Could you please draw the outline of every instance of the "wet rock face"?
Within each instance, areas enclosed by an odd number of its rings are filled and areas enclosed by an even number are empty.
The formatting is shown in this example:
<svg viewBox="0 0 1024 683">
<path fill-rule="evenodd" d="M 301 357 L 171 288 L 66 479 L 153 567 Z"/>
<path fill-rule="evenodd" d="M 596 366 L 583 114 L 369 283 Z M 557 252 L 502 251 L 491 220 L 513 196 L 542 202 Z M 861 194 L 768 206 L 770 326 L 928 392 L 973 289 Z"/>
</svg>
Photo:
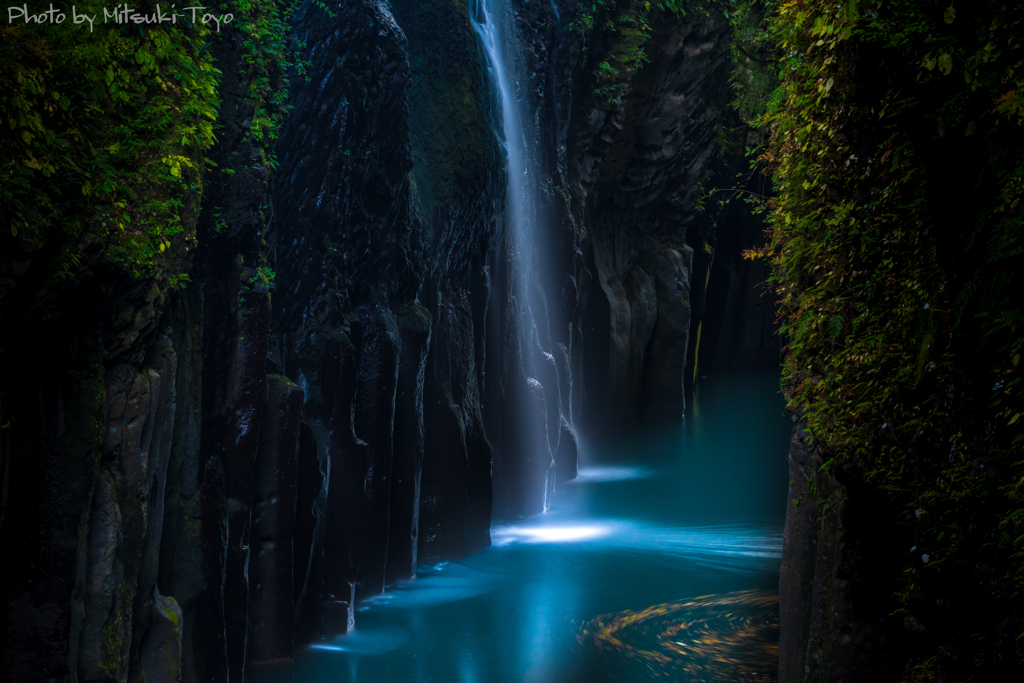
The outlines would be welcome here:
<svg viewBox="0 0 1024 683">
<path fill-rule="evenodd" d="M 504 195 L 503 163 L 493 130 L 490 92 L 485 67 L 466 4 L 440 2 L 411 2 L 402 0 L 392 3 L 393 14 L 407 37 L 411 79 L 408 97 L 413 207 L 423 226 L 421 289 L 417 304 L 430 316 L 430 330 L 422 370 L 423 455 L 420 472 L 415 480 L 419 495 L 415 554 L 420 563 L 429 563 L 488 547 L 491 510 L 491 469 L 493 440 L 485 437 L 484 421 L 485 362 L 494 338 L 487 321 L 500 313 L 488 305 L 496 259 L 501 259 L 501 212 Z M 410 310 L 409 324 L 422 326 L 420 314 Z M 410 337 L 413 326 L 402 337 Z"/>
<path fill-rule="evenodd" d="M 408 173 L 412 165 L 409 150 L 406 97 L 409 75 L 405 38 L 389 12 L 376 2 L 355 2 L 338 9 L 332 18 L 314 5 L 300 10 L 294 20 L 296 39 L 309 46 L 308 80 L 299 79 L 291 88 L 293 112 L 282 130 L 277 147 L 280 167 L 276 175 L 274 210 L 276 216 L 279 320 L 286 325 L 302 325 L 280 330 L 285 365 L 294 358 L 291 351 L 318 326 L 332 328 L 342 321 L 332 318 L 355 308 L 378 293 L 385 298 L 414 297 L 419 287 L 412 268 L 418 231 L 410 217 Z"/>
</svg>

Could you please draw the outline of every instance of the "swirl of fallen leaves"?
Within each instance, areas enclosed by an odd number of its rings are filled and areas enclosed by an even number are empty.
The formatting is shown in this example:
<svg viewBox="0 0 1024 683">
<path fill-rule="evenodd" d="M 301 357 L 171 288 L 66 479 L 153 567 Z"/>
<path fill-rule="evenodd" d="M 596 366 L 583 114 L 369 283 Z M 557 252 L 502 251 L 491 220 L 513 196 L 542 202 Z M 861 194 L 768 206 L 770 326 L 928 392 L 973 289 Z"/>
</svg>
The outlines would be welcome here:
<svg viewBox="0 0 1024 683">
<path fill-rule="evenodd" d="M 743 591 L 727 594 L 696 597 L 687 601 L 657 605 L 640 611 L 626 611 L 597 617 L 583 624 L 576 637 L 581 644 L 590 642 L 603 651 L 616 652 L 643 662 L 654 677 L 670 676 L 676 680 L 692 682 L 773 683 L 777 680 L 778 656 L 778 594 L 773 592 Z"/>
</svg>

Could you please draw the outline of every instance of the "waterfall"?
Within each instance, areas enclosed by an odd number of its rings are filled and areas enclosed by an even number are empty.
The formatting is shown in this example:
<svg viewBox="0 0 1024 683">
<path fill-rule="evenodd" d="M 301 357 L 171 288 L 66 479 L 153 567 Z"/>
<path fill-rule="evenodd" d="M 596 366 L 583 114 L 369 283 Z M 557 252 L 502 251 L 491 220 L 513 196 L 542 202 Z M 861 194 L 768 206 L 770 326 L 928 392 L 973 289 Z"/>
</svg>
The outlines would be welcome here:
<svg viewBox="0 0 1024 683">
<path fill-rule="evenodd" d="M 526 384 L 521 405 L 514 406 L 525 422 L 516 427 L 524 429 L 526 453 L 516 454 L 524 459 L 523 467 L 528 471 L 522 484 L 536 493 L 543 487 L 537 511 L 548 511 L 555 482 L 555 467 L 547 434 L 547 415 L 538 420 L 534 411 L 537 395 L 551 395 L 532 374 L 536 373 L 535 362 L 527 361 L 526 356 L 542 351 L 537 338 L 535 312 L 530 309 L 528 290 L 536 273 L 534 239 L 539 228 L 539 183 L 536 134 L 527 124 L 526 107 L 529 97 L 523 90 L 526 79 L 522 60 L 517 58 L 515 27 L 509 0 L 477 0 L 471 14 L 471 23 L 480 40 L 486 56 L 487 70 L 496 95 L 495 134 L 506 155 L 507 186 L 505 208 L 505 228 L 508 237 L 511 305 L 515 308 L 514 319 L 519 321 L 520 329 L 513 331 L 519 338 Z"/>
<path fill-rule="evenodd" d="M 530 234 L 535 217 L 537 190 L 534 172 L 522 116 L 516 97 L 516 64 L 514 58 L 513 28 L 510 24 L 511 10 L 507 0 L 477 0 L 477 7 L 471 18 L 471 22 L 482 43 L 488 59 L 488 71 L 498 95 L 500 126 L 496 126 L 496 133 L 506 153 L 508 182 L 506 201 L 506 224 L 511 231 L 514 264 L 518 272 L 516 296 L 524 299 L 530 272 Z"/>
</svg>

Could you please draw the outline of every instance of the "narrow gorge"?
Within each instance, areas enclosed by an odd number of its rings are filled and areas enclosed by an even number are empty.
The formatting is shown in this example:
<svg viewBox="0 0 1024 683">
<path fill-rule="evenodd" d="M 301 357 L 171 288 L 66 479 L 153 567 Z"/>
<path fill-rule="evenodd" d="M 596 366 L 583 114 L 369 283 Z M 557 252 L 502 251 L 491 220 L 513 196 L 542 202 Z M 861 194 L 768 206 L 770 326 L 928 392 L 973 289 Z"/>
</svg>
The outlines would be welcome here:
<svg viewBox="0 0 1024 683">
<path fill-rule="evenodd" d="M 995 2 L 949 14 L 939 3 L 715 0 L 223 0 L 206 15 L 158 23 L 169 3 L 138 2 L 139 20 L 55 21 L 34 6 L 8 11 L 0 31 L 4 86 L 0 90 L 0 414 L 0 681 L 195 683 L 339 680 L 576 683 L 608 681 L 959 681 L 1020 671 L 1020 419 L 1020 240 L 1019 31 L 1022 9 Z M 84 0 L 73 11 L 104 18 L 104 2 Z M 968 86 L 930 81 L 964 67 Z M 984 562 L 955 564 L 967 548 L 984 548 Z M 949 162 L 971 179 L 969 192 L 949 179 Z"/>
</svg>

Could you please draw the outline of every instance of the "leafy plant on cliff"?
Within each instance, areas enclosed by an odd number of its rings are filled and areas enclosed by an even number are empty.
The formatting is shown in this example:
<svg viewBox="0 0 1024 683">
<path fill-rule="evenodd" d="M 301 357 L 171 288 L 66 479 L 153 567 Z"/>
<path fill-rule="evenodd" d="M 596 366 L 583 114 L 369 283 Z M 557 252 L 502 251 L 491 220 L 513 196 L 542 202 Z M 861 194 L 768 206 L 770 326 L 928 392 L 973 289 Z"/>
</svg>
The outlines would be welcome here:
<svg viewBox="0 0 1024 683">
<path fill-rule="evenodd" d="M 910 645 L 903 680 L 984 680 L 1024 666 L 1024 440 L 1024 380 L 1021 366 L 1024 272 L 1024 10 L 1019 3 L 983 0 L 968 5 L 916 0 L 789 0 L 776 4 L 767 28 L 781 55 L 778 95 L 763 97 L 771 142 L 763 158 L 771 165 L 778 197 L 768 203 L 772 235 L 769 249 L 788 348 L 783 383 L 793 409 L 803 415 L 821 453 L 843 476 L 856 478 L 884 497 L 898 516 L 892 532 L 905 540 L 905 555 L 886 559 L 899 579 L 895 614 Z"/>
<path fill-rule="evenodd" d="M 660 0 L 653 2 L 641 0 L 582 0 L 577 4 L 575 18 L 569 24 L 571 30 L 591 38 L 591 43 L 597 46 L 593 71 L 595 86 L 593 93 L 597 99 L 611 103 L 621 97 L 636 72 L 650 59 L 643 48 L 651 37 L 654 26 L 668 17 L 686 17 L 688 12 L 693 15 L 708 16 L 709 10 L 704 2 L 699 0 Z"/>
<path fill-rule="evenodd" d="M 771 19 L 777 4 L 772 0 L 733 0 L 727 13 L 732 34 L 730 45 L 733 68 L 730 85 L 734 92 L 731 105 L 739 114 L 741 119 L 756 131 L 765 123 L 765 117 L 770 107 L 778 108 L 783 91 L 780 87 L 778 63 L 780 58 L 780 52 L 773 35 Z"/>
<path fill-rule="evenodd" d="M 220 34 L 186 13 L 173 25 L 101 23 L 105 3 L 89 0 L 75 4 L 77 14 L 99 15 L 90 31 L 87 24 L 12 24 L 0 27 L 0 63 L 4 66 L 0 91 L 0 248 L 6 256 L 0 279 L 1 299 L 29 272 L 51 281 L 53 289 L 100 263 L 124 272 L 133 279 L 165 272 L 175 288 L 187 283 L 178 258 L 195 245 L 194 237 L 187 234 L 200 200 L 206 156 L 215 142 L 214 123 L 219 105 L 219 72 L 211 56 L 212 42 L 232 31 L 240 32 L 246 95 L 256 108 L 246 132 L 262 151 L 267 164 L 273 166 L 272 147 L 287 106 L 287 69 L 303 70 L 286 41 L 293 3 L 274 0 L 231 0 L 215 11 L 219 14 L 233 13 L 234 21 L 222 24 Z M 157 3 L 142 3 L 138 12 L 151 12 Z"/>
<path fill-rule="evenodd" d="M 217 73 L 208 54 L 209 29 L 201 23 L 180 28 L 95 23 L 93 31 L 67 20 L 62 25 L 12 24 L 0 28 L 0 60 L 4 81 L 0 96 L 0 222 L 4 223 L 3 248 L 25 268 L 43 258 L 52 273 L 67 275 L 83 252 L 101 251 L 103 259 L 139 277 L 163 259 L 173 237 L 182 232 L 181 210 L 188 197 L 199 189 L 203 153 L 214 143 L 212 124 L 217 104 Z M 104 3 L 87 1 L 76 4 L 77 13 L 101 14 Z M 15 283 L 9 280 L 0 284 L 0 297 Z"/>
<path fill-rule="evenodd" d="M 273 155 L 273 144 L 289 107 L 287 103 L 288 91 L 286 73 L 294 67 L 301 76 L 306 63 L 295 58 L 295 50 L 289 47 L 289 21 L 295 9 L 295 3 L 278 0 L 231 0 L 229 4 L 237 20 L 236 27 L 243 35 L 243 60 L 247 66 L 247 96 L 256 109 L 249 123 L 249 136 L 263 151 L 271 166 L 276 165 Z M 316 6 L 329 15 L 334 16 L 323 2 L 315 2 Z"/>
</svg>

